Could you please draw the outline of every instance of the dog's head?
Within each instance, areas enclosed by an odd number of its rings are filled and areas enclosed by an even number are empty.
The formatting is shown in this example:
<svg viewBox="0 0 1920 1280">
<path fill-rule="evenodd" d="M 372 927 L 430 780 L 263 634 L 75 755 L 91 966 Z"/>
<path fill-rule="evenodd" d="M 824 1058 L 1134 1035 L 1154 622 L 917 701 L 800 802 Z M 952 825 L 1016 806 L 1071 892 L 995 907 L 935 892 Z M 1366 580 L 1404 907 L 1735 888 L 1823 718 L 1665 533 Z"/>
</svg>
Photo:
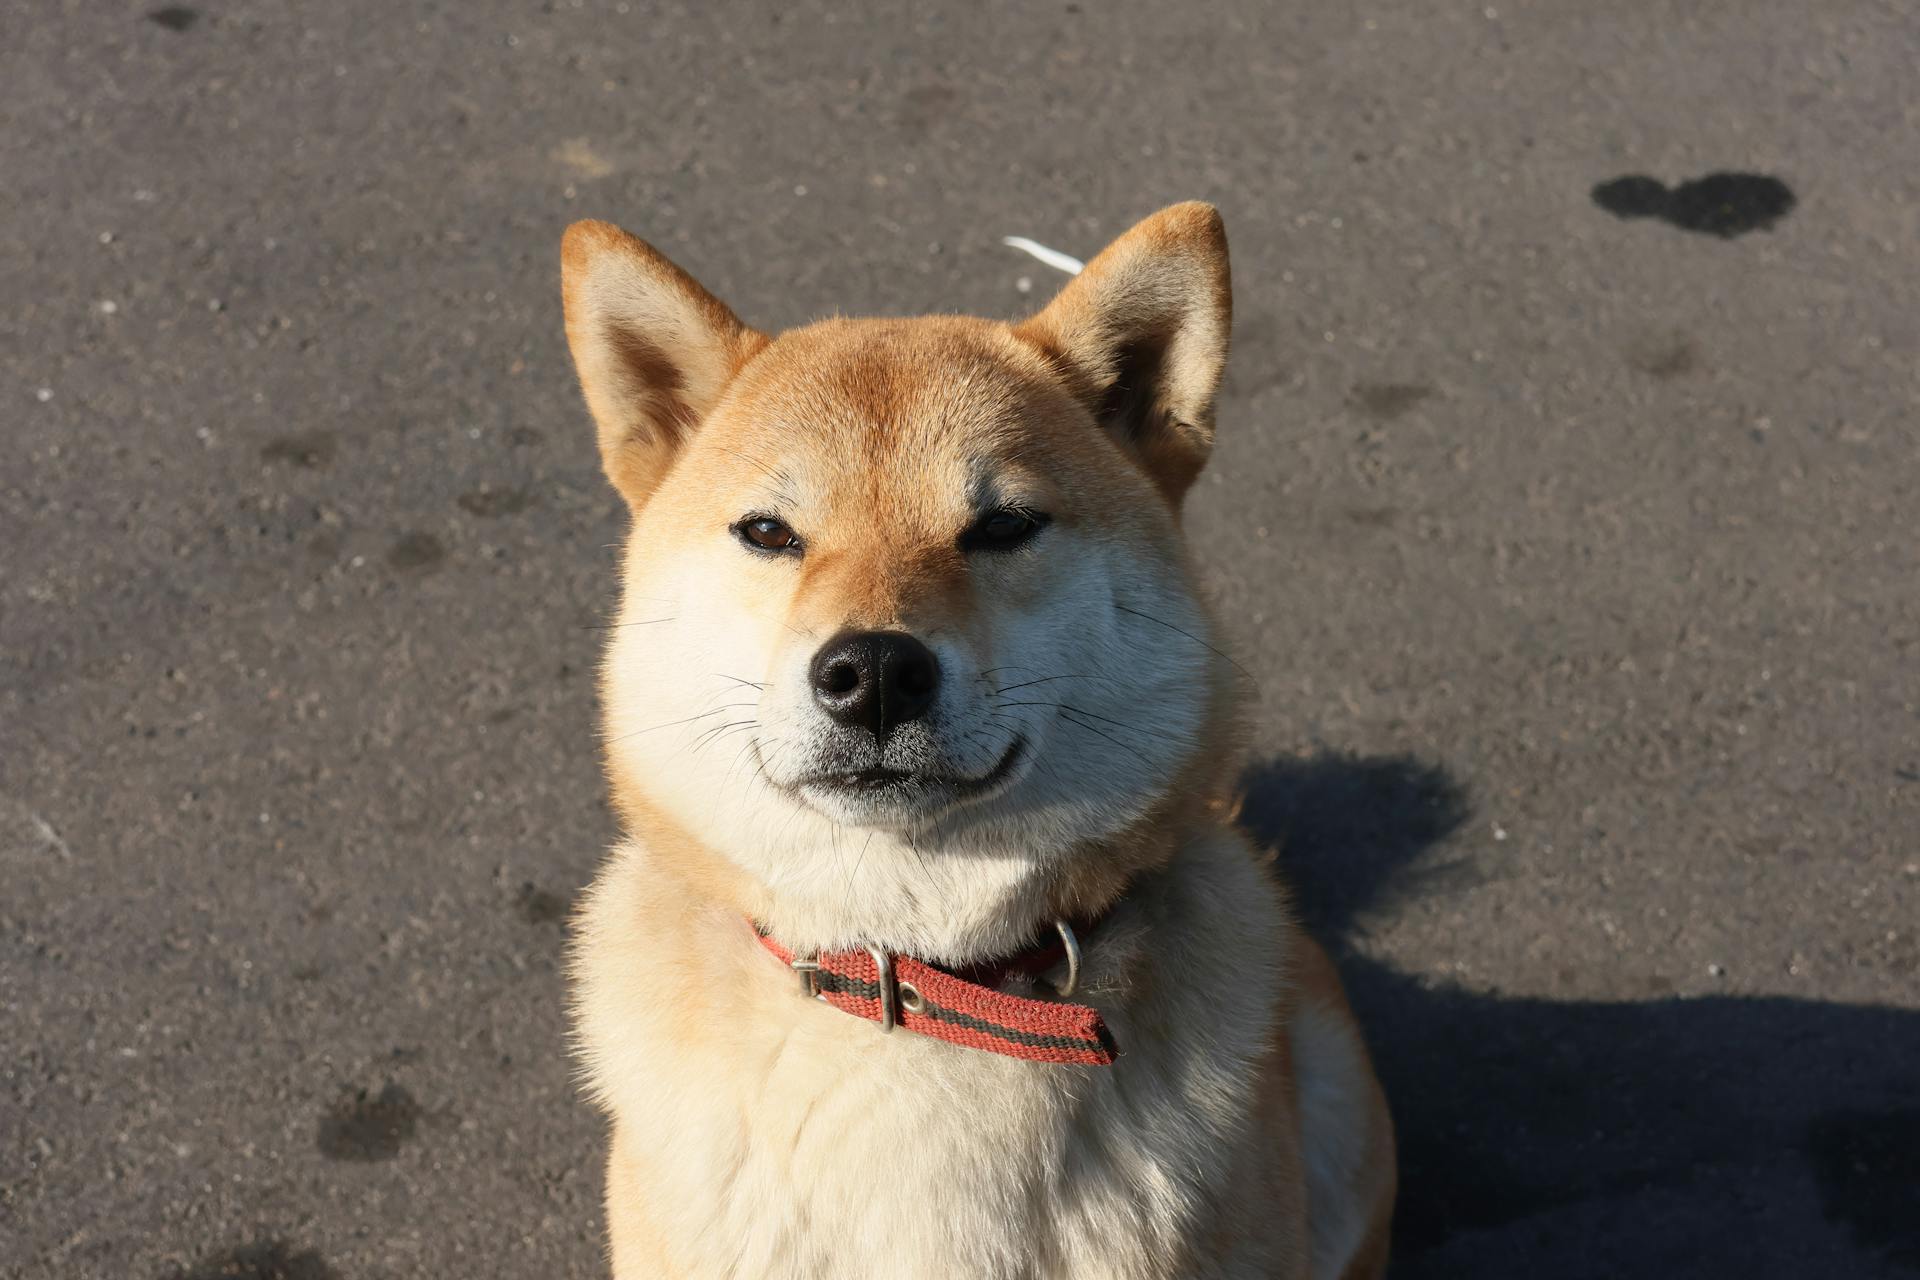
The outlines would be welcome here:
<svg viewBox="0 0 1920 1280">
<path fill-rule="evenodd" d="M 1028 882 L 1095 840 L 1134 825 L 1192 779 L 1220 690 L 1207 622 L 1192 593 L 1179 535 L 1178 504 L 1208 456 L 1232 307 L 1224 233 L 1213 208 L 1193 203 L 1159 212 L 1110 245 L 1039 314 L 1017 325 L 954 317 L 822 322 L 768 339 L 646 244 L 603 222 L 576 223 L 562 250 L 567 331 L 609 478 L 632 509 L 623 602 L 604 670 L 609 764 L 617 796 L 694 831 L 774 896 L 803 897 L 818 883 L 849 899 L 857 880 L 879 911 L 948 891 L 966 862 L 1000 885 Z M 820 931 L 872 929 L 858 911 Z"/>
</svg>

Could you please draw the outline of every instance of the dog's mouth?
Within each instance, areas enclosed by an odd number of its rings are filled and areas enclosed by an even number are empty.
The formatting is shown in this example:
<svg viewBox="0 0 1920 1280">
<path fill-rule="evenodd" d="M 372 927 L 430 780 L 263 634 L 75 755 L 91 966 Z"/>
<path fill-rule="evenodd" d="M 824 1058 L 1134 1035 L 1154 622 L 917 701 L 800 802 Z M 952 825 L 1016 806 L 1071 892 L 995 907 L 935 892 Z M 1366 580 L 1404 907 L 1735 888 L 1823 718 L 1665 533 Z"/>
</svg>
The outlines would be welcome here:
<svg viewBox="0 0 1920 1280">
<path fill-rule="evenodd" d="M 805 803 L 824 801 L 836 811 L 848 805 L 911 808 L 943 807 L 984 796 L 1000 787 L 1017 769 L 1028 749 L 1025 736 L 1016 736 L 996 763 L 986 773 L 970 776 L 872 766 L 853 770 L 819 770 L 783 787 Z"/>
</svg>

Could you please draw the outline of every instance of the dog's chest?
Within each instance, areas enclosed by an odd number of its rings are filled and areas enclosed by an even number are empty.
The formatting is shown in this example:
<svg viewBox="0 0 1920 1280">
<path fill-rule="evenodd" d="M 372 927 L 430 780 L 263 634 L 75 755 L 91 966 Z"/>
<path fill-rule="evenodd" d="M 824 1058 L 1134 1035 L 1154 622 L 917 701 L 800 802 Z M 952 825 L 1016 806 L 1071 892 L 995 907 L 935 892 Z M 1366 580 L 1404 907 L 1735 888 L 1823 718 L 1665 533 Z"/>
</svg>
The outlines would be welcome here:
<svg viewBox="0 0 1920 1280">
<path fill-rule="evenodd" d="M 651 1202 L 664 1207 L 670 1256 L 694 1275 L 741 1277 L 976 1277 L 980 1280 L 1110 1280 L 1178 1274 L 1177 1243 L 1189 1239 L 1194 1215 L 1229 1169 L 1237 1135 L 1191 1099 L 1166 1065 L 1144 1055 L 1120 1068 L 1067 1068 L 1022 1062 L 849 1022 L 792 1034 L 772 1055 L 758 1088 L 707 1091 L 701 1105 L 685 1105 L 702 1090 L 690 1079 L 674 1090 L 678 1104 L 652 1110 L 653 1133 L 628 1136 L 657 1186 Z"/>
</svg>

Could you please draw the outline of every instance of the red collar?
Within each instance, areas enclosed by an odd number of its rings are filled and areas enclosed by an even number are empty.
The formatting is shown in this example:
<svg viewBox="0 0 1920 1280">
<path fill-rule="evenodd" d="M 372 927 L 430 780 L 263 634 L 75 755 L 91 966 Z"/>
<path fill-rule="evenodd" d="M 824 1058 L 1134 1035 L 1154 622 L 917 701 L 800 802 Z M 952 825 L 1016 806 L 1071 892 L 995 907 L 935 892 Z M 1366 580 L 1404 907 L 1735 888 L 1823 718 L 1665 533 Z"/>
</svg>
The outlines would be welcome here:
<svg viewBox="0 0 1920 1280">
<path fill-rule="evenodd" d="M 895 1025 L 951 1043 L 1021 1059 L 1051 1063 L 1104 1066 L 1113 1063 L 1118 1052 L 1098 1010 L 1090 1006 L 1010 995 L 997 987 L 1012 976 L 1035 976 L 1067 959 L 1070 974 L 1061 994 L 1072 994 L 1079 978 L 1079 947 L 1071 927 L 1059 921 L 1057 936 L 1017 956 L 952 972 L 905 955 L 893 956 L 877 947 L 800 958 L 769 936 L 758 934 L 762 946 L 801 975 L 802 992 L 891 1031 Z"/>
</svg>

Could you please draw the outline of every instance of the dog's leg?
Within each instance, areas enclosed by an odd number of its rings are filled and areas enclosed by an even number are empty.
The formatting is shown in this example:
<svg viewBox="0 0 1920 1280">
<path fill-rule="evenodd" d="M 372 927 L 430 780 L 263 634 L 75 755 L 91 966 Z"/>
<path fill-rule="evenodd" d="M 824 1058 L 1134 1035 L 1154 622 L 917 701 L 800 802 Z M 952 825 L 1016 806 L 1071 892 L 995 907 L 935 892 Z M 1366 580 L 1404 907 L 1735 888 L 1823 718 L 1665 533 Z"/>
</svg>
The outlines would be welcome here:
<svg viewBox="0 0 1920 1280">
<path fill-rule="evenodd" d="M 1313 1280 L 1378 1280 L 1385 1270 L 1396 1177 L 1393 1131 L 1386 1103 L 1333 965 L 1317 944 L 1298 932 L 1294 966 L 1298 999 L 1289 1029 L 1307 1197 Z"/>
</svg>

